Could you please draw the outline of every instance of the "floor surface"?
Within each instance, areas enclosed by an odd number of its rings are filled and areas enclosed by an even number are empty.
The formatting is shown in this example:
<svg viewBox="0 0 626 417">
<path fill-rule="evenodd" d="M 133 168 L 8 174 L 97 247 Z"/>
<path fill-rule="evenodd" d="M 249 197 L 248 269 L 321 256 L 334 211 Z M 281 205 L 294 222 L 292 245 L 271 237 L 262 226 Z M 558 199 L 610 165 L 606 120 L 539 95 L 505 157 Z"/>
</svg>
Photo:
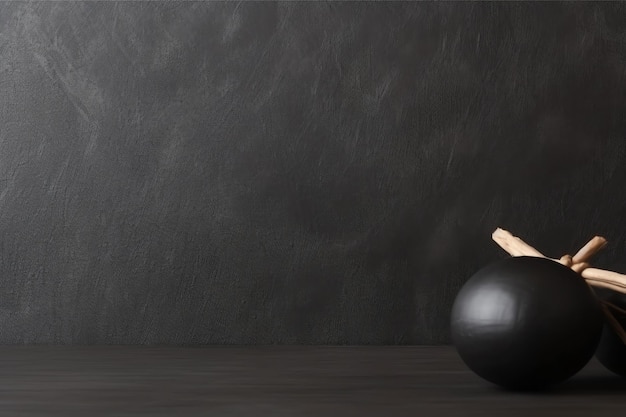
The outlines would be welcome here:
<svg viewBox="0 0 626 417">
<path fill-rule="evenodd" d="M 626 414 L 626 379 L 615 377 L 594 361 L 577 376 L 550 393 L 534 394 L 509 393 L 494 387 L 475 376 L 464 366 L 452 348 L 446 347 L 200 347 L 187 348 L 155 347 L 42 347 L 0 347 L 0 416 L 7 416 L 287 416 L 415 416 L 569 416 L 616 416 Z"/>
</svg>

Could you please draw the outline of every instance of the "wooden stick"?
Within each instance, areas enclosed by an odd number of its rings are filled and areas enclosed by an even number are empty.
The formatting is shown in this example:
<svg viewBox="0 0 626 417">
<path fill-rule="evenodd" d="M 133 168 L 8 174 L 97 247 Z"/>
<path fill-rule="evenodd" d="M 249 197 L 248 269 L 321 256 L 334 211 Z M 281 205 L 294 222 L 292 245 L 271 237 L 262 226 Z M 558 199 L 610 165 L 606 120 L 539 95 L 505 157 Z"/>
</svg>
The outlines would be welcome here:
<svg viewBox="0 0 626 417">
<path fill-rule="evenodd" d="M 585 262 L 580 262 L 582 263 L 576 263 L 570 266 L 572 270 L 578 273 L 582 273 L 583 271 L 589 267 L 589 264 Z"/>
<path fill-rule="evenodd" d="M 492 234 L 492 239 L 507 252 L 513 256 L 524 256 L 545 257 L 541 252 L 529 245 L 519 238 L 514 236 L 509 232 L 498 227 Z"/>
<path fill-rule="evenodd" d="M 621 274 L 614 272 L 601 269 L 593 268 L 586 268 L 581 275 L 587 280 L 592 280 L 609 282 L 609 283 L 626 288 L 626 275 Z"/>
<path fill-rule="evenodd" d="M 564 255 L 558 260 L 554 260 L 565 266 L 570 267 L 573 265 L 572 256 L 568 255 Z"/>
<path fill-rule="evenodd" d="M 626 315 L 626 309 L 621 308 L 610 302 L 602 300 L 604 301 L 601 302 L 610 308 L 624 315 Z"/>
<path fill-rule="evenodd" d="M 605 304 L 601 304 L 604 313 L 608 323 L 616 333 L 623 343 L 626 344 L 626 332 L 618 320 L 613 315 Z"/>
<path fill-rule="evenodd" d="M 610 282 L 587 279 L 586 278 L 586 282 L 590 285 L 594 287 L 599 287 L 608 289 L 625 294 L 626 294 L 626 288 L 612 284 Z"/>
<path fill-rule="evenodd" d="M 607 244 L 606 239 L 597 235 L 586 244 L 573 256 L 565 255 L 558 259 L 548 258 L 539 251 L 504 229 L 498 228 L 492 234 L 492 238 L 498 245 L 512 256 L 530 256 L 550 259 L 567 267 L 580 274 L 591 287 L 600 287 L 626 294 L 626 275 L 591 267 L 587 261 Z M 601 307 L 608 323 L 626 346 L 626 330 L 615 317 L 610 308 L 626 314 L 626 310 L 620 308 L 608 302 L 601 301 Z"/>
<path fill-rule="evenodd" d="M 587 262 L 590 258 L 602 249 L 607 243 L 606 239 L 599 236 L 595 236 L 573 256 L 572 260 L 574 264 L 579 263 Z"/>
<path fill-rule="evenodd" d="M 522 256 L 522 255 L 517 248 L 513 246 L 511 242 L 510 237 L 504 230 L 498 228 L 492 235 L 492 239 L 503 249 L 512 256 Z"/>
</svg>

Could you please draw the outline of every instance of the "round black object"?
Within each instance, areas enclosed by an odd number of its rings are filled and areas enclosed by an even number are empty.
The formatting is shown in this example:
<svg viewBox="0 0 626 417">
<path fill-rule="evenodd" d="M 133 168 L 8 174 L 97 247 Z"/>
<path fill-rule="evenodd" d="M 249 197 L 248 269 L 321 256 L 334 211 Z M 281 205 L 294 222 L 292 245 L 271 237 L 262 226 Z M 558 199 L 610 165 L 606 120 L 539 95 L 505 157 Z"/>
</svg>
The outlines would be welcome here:
<svg viewBox="0 0 626 417">
<path fill-rule="evenodd" d="M 621 376 L 626 377 L 626 346 L 617 334 L 609 324 L 605 323 L 601 339 L 596 351 L 596 357 L 600 363 L 613 373 Z M 622 309 L 626 309 L 626 295 L 615 293 L 607 297 L 605 300 Z M 626 314 L 621 313 L 611 310 L 615 317 L 622 326 L 626 328 Z"/>
<path fill-rule="evenodd" d="M 542 389 L 566 380 L 583 368 L 593 356 L 602 332 L 603 318 L 598 301 L 584 280 L 574 271 L 552 260 L 532 257 L 514 257 L 490 265 L 477 272 L 463 287 L 457 296 L 451 313 L 451 332 L 452 340 L 461 358 L 471 370 L 486 380 L 509 389 L 537 390 Z"/>
</svg>

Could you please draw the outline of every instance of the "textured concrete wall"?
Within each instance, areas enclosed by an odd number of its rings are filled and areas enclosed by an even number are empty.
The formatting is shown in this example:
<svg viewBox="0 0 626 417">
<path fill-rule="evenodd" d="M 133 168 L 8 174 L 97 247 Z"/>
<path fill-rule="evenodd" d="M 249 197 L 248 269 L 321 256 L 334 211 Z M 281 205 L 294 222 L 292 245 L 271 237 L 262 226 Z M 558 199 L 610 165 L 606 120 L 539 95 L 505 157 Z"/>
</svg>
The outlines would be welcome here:
<svg viewBox="0 0 626 417">
<path fill-rule="evenodd" d="M 489 240 L 494 226 L 505 226 L 555 256 L 575 249 L 596 232 L 607 236 L 611 245 L 598 264 L 626 271 L 626 141 L 626 7 L 618 3 L 525 3 L 251 2 L 24 2 L 0 4 L 0 343 L 447 343 L 449 310 L 457 290 L 477 268 L 504 255 Z"/>
</svg>

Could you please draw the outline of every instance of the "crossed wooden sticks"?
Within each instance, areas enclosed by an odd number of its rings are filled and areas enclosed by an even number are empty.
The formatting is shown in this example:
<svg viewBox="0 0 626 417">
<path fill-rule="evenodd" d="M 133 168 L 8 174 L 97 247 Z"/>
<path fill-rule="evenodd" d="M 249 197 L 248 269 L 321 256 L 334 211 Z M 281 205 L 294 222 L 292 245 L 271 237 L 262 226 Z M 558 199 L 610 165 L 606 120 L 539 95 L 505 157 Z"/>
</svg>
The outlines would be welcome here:
<svg viewBox="0 0 626 417">
<path fill-rule="evenodd" d="M 492 234 L 493 240 L 503 249 L 512 256 L 527 256 L 547 258 L 570 268 L 581 275 L 591 287 L 600 287 L 626 294 L 626 275 L 602 269 L 591 268 L 588 262 L 590 258 L 602 249 L 608 243 L 603 237 L 595 236 L 573 256 L 565 255 L 558 259 L 548 258 L 536 249 L 504 229 L 498 228 Z M 625 345 L 626 343 L 626 331 L 613 314 L 617 313 L 626 314 L 626 310 L 604 300 L 600 300 L 603 312 L 608 322 Z"/>
</svg>

